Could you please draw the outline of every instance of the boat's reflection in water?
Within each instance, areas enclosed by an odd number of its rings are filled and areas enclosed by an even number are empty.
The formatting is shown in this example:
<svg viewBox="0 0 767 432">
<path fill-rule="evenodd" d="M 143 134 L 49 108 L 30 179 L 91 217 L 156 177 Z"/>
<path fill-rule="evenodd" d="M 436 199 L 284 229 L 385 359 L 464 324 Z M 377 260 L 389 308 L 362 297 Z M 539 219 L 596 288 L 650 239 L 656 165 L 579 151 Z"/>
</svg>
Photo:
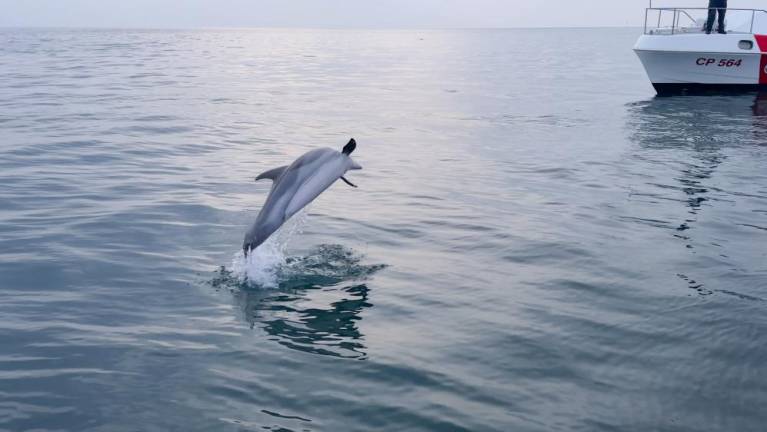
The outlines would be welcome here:
<svg viewBox="0 0 767 432">
<path fill-rule="evenodd" d="M 752 112 L 755 117 L 767 117 L 767 92 L 761 92 L 756 96 L 752 106 Z"/>
<path fill-rule="evenodd" d="M 638 194 L 647 197 L 660 214 L 666 212 L 661 203 L 680 202 L 687 208 L 685 219 L 670 222 L 675 237 L 693 254 L 698 253 L 697 248 L 710 246 L 703 237 L 696 239 L 696 229 L 701 213 L 718 202 L 732 201 L 731 192 L 720 189 L 714 175 L 728 159 L 729 154 L 741 148 L 767 145 L 767 94 L 752 94 L 735 95 L 659 97 L 628 105 L 628 126 L 630 139 L 639 146 L 633 156 L 645 162 L 643 176 L 652 175 Z M 679 273 L 680 277 L 701 294 L 713 293 L 698 277 Z M 665 174 L 670 166 L 677 173 L 671 179 Z M 718 251 L 715 255 L 722 257 L 724 252 Z"/>
</svg>

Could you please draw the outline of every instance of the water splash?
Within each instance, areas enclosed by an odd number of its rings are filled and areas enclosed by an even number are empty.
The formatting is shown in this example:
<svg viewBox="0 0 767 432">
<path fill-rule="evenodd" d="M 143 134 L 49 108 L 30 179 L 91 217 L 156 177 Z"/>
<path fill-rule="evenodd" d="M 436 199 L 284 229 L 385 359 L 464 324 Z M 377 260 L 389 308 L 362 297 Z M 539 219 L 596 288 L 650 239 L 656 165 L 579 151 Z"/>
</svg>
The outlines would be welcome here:
<svg viewBox="0 0 767 432">
<path fill-rule="evenodd" d="M 317 246 L 301 256 L 287 256 L 285 250 L 272 246 L 254 257 L 261 257 L 265 260 L 251 262 L 239 256 L 235 258 L 234 264 L 240 266 L 229 269 L 223 266 L 218 269 L 210 283 L 215 289 L 230 291 L 243 319 L 252 328 L 260 328 L 270 335 L 270 339 L 290 349 L 322 355 L 364 360 L 367 356 L 364 335 L 359 326 L 363 311 L 373 306 L 370 289 L 365 281 L 387 266 L 383 264 L 365 264 L 363 255 L 336 243 Z M 285 245 L 278 242 L 274 245 Z"/>
<path fill-rule="evenodd" d="M 276 232 L 262 244 L 245 257 L 242 251 L 238 251 L 233 257 L 231 268 L 231 273 L 241 284 L 249 284 L 267 288 L 277 288 L 280 270 L 287 262 L 287 248 L 289 243 L 294 236 L 301 233 L 308 219 L 308 211 L 306 207 L 290 219 Z"/>
<path fill-rule="evenodd" d="M 258 291 L 264 288 L 287 290 L 329 287 L 344 282 L 365 280 L 380 270 L 387 267 L 385 264 L 363 264 L 364 255 L 358 253 L 341 245 L 333 244 L 320 245 L 301 256 L 288 256 L 284 247 L 277 247 L 282 243 L 276 243 L 258 253 L 254 251 L 246 260 L 241 253 L 235 255 L 231 268 L 220 266 L 210 284 L 217 289 L 224 288 L 245 291 Z"/>
</svg>

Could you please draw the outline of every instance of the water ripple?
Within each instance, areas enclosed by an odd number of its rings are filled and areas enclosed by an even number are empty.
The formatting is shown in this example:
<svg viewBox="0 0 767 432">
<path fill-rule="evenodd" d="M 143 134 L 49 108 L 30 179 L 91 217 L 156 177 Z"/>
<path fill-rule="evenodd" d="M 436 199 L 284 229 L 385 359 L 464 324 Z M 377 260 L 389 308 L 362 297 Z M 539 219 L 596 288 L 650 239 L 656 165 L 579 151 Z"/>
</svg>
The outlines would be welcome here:
<svg viewBox="0 0 767 432">
<path fill-rule="evenodd" d="M 631 48 L 637 29 L 359 30 L 240 29 L 187 31 L 0 29 L 0 347 L 0 429 L 6 431 L 328 430 L 605 431 L 742 431 L 763 429 L 765 335 L 767 191 L 767 100 L 762 95 L 656 98 Z M 277 241 L 249 262 L 234 254 L 271 187 L 252 178 L 317 146 L 341 147 L 351 135 L 360 143 L 354 157 L 365 169 L 353 173 L 359 189 L 334 184 Z"/>
</svg>

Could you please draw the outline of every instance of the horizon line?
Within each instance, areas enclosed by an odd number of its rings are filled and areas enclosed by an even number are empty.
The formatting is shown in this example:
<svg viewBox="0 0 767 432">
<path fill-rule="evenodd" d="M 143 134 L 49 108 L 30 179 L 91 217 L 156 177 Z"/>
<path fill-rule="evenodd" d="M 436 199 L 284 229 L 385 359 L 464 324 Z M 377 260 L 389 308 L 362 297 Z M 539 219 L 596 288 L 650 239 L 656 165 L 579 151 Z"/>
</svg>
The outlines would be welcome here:
<svg viewBox="0 0 767 432">
<path fill-rule="evenodd" d="M 124 26 L 4 26 L 0 25 L 0 30 L 108 30 L 179 31 L 210 30 L 334 30 L 400 30 L 423 31 L 458 30 L 516 30 L 573 29 L 577 30 L 592 29 L 642 28 L 642 26 L 620 25 L 574 26 L 528 26 L 506 27 L 416 27 L 394 27 L 378 26 L 364 27 L 342 26 L 228 26 L 169 27 L 146 27 Z"/>
</svg>

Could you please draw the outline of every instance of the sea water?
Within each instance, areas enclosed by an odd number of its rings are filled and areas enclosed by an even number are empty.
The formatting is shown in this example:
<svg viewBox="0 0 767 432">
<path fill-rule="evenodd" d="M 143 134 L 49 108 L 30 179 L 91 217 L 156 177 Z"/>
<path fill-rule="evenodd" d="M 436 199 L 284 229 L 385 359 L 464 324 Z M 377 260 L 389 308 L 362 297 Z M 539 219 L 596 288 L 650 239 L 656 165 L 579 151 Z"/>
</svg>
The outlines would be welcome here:
<svg viewBox="0 0 767 432">
<path fill-rule="evenodd" d="M 640 29 L 455 30 L 210 30 L 188 31 L 0 29 L 0 430 L 7 431 L 366 431 L 758 431 L 765 425 L 767 338 L 767 101 L 757 95 L 657 98 L 631 48 Z M 245 261 L 241 255 L 242 238 L 267 196 L 271 183 L 252 178 L 319 146 L 340 149 L 352 136 L 359 142 L 354 157 L 365 169 L 348 174 L 358 189 L 337 182 L 303 214 Z"/>
</svg>

